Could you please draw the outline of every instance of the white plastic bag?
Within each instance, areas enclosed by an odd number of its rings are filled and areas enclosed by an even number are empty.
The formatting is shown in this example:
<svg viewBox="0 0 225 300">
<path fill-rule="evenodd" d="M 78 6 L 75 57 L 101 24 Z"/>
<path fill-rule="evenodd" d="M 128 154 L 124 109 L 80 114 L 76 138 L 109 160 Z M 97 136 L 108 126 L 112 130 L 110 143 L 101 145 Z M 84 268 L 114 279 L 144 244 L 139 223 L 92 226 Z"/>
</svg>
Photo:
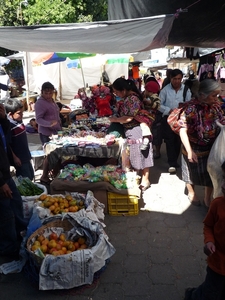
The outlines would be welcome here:
<svg viewBox="0 0 225 300">
<path fill-rule="evenodd" d="M 213 193 L 213 198 L 215 198 L 223 195 L 221 188 L 223 181 L 223 173 L 221 167 L 221 166 L 225 160 L 225 150 L 224 152 L 225 144 L 225 125 L 223 125 L 218 122 L 217 121 L 217 125 L 221 128 L 221 130 L 212 147 L 208 158 L 207 167 L 207 171 L 208 171 L 212 181 L 214 190 Z"/>
</svg>

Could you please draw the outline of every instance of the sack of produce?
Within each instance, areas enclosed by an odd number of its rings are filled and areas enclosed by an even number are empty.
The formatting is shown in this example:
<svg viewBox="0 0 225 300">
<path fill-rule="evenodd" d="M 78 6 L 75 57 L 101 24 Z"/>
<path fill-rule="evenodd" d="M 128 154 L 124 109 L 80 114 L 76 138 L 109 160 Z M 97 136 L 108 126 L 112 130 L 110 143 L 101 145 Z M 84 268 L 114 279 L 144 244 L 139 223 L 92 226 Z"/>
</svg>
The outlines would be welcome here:
<svg viewBox="0 0 225 300">
<path fill-rule="evenodd" d="M 23 208 L 24 218 L 29 219 L 31 218 L 34 203 L 39 196 L 43 194 L 47 194 L 47 190 L 45 186 L 37 183 L 33 183 L 29 178 L 25 178 L 21 176 L 17 177 L 13 177 L 15 183 L 21 195 L 23 204 Z"/>
<path fill-rule="evenodd" d="M 48 219 L 52 218 L 52 217 L 64 215 L 68 213 L 76 213 L 81 212 L 80 215 L 85 216 L 94 221 L 100 222 L 103 227 L 105 227 L 104 220 L 104 204 L 99 202 L 94 196 L 93 191 L 87 191 L 86 194 L 75 192 L 66 192 L 66 195 L 57 194 L 53 195 L 43 194 L 36 199 L 33 207 L 32 218 L 29 223 L 28 227 L 30 234 L 34 232 L 38 227 L 32 224 L 33 218 L 38 218 L 39 222 L 43 223 Z"/>
</svg>

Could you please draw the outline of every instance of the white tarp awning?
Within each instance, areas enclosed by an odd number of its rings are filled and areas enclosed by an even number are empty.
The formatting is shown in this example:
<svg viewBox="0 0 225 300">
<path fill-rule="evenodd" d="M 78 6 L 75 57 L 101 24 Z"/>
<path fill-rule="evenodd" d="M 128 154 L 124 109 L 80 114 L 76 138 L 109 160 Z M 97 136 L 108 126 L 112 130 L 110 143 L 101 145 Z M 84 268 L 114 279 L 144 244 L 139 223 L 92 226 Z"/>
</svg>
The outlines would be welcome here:
<svg viewBox="0 0 225 300">
<path fill-rule="evenodd" d="M 165 46 L 174 21 L 174 15 L 162 15 L 160 16 L 148 17 L 144 18 L 120 20 L 114 21 L 108 21 L 84 23 L 49 25 L 23 26 L 13 27 L 0 27 L 0 46 L 4 48 L 16 51 L 35 52 L 82 52 L 107 54 L 126 53 L 132 53 L 150 50 L 151 49 L 161 48 Z"/>
</svg>

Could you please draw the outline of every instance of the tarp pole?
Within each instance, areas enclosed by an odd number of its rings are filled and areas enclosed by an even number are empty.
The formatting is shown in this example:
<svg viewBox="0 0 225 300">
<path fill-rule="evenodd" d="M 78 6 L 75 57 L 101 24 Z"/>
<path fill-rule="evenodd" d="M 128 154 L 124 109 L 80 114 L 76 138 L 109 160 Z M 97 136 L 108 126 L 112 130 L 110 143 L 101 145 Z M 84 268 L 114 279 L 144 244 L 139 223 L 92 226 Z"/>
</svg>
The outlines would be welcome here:
<svg viewBox="0 0 225 300">
<path fill-rule="evenodd" d="M 79 60 L 81 68 L 81 72 L 84 86 L 84 87 L 86 91 L 86 87 L 85 80 L 83 70 L 81 59 L 79 57 Z"/>
<path fill-rule="evenodd" d="M 24 55 L 24 63 L 25 77 L 26 93 L 26 99 L 27 107 L 28 111 L 30 111 L 29 100 L 29 89 L 28 74 L 28 66 L 27 59 L 28 61 L 27 52 L 25 52 Z"/>
</svg>

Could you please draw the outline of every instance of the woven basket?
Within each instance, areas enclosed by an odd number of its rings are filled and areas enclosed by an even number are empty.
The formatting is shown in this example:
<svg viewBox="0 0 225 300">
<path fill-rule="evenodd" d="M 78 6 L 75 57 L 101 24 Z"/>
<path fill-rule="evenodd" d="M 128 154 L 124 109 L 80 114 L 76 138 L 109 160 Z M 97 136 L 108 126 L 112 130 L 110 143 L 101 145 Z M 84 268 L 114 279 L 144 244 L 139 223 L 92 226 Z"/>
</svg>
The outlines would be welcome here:
<svg viewBox="0 0 225 300">
<path fill-rule="evenodd" d="M 35 254 L 31 249 L 33 243 L 36 238 L 41 235 L 49 228 L 63 228 L 65 232 L 68 231 L 73 228 L 73 225 L 66 219 L 62 220 L 55 220 L 50 222 L 45 225 L 42 226 L 38 229 L 28 238 L 26 246 L 27 246 L 27 250 L 29 254 L 34 261 L 36 266 L 39 267 L 40 267 L 44 258 L 42 258 Z"/>
</svg>

